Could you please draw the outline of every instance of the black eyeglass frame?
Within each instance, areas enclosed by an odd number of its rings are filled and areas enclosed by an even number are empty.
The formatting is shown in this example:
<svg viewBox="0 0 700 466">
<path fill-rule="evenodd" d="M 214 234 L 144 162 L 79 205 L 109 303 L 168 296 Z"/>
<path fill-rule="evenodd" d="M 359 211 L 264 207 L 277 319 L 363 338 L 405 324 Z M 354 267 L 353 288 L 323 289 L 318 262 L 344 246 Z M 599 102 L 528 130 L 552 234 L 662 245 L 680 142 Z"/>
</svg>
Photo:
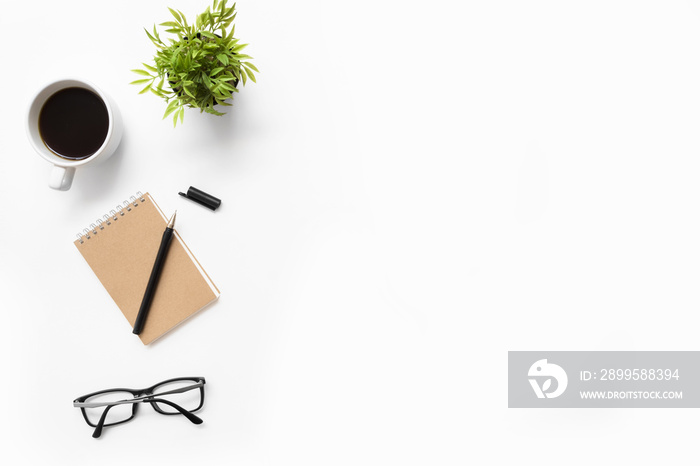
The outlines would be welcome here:
<svg viewBox="0 0 700 466">
<path fill-rule="evenodd" d="M 136 416 L 139 403 L 150 403 L 156 412 L 166 415 L 177 415 L 182 414 L 195 424 L 201 424 L 203 421 L 193 413 L 201 409 L 204 403 L 204 386 L 206 382 L 204 377 L 182 377 L 165 380 L 144 389 L 116 388 L 102 390 L 78 397 L 73 402 L 73 407 L 79 407 L 87 424 L 96 428 L 93 437 L 98 438 L 101 434 L 102 428 L 122 424 L 132 420 Z M 192 410 L 187 410 L 168 400 L 157 398 L 166 395 L 186 392 L 195 389 L 200 389 L 200 404 Z M 110 423 L 105 423 L 106 415 L 111 408 L 122 404 L 133 404 L 132 413 L 127 419 Z M 90 403 L 85 401 L 91 397 L 111 392 L 126 392 L 132 394 L 134 398 L 115 401 Z M 193 382 L 193 385 L 154 394 L 154 390 L 163 385 L 170 384 L 174 382 Z M 105 406 L 105 410 L 97 424 L 91 422 L 85 408 L 96 408 Z M 158 403 L 163 403 L 177 410 L 177 412 L 168 412 L 161 409 Z"/>
</svg>

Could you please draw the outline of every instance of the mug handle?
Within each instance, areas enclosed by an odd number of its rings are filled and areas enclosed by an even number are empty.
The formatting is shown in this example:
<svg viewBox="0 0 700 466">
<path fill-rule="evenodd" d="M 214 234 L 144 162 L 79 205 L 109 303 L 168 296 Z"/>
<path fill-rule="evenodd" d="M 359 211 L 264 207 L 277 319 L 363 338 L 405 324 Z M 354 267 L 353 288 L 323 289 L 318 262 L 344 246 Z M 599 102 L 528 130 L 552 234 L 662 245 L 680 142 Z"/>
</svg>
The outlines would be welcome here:
<svg viewBox="0 0 700 466">
<path fill-rule="evenodd" d="M 54 165 L 51 170 L 49 178 L 49 187 L 56 190 L 65 191 L 69 190 L 72 184 L 73 179 L 75 172 L 75 167 L 62 167 Z"/>
</svg>

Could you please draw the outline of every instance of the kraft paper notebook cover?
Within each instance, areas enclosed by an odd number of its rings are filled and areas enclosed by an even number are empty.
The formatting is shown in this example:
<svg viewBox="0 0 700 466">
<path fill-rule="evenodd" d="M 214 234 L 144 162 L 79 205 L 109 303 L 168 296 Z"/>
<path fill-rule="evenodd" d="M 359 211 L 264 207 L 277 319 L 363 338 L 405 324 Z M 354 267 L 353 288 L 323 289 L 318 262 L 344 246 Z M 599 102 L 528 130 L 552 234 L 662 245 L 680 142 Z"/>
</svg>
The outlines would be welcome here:
<svg viewBox="0 0 700 466">
<path fill-rule="evenodd" d="M 93 271 L 133 328 L 165 228 L 168 220 L 150 195 L 137 193 L 137 197 L 131 196 L 131 202 L 125 202 L 84 231 L 74 243 Z M 220 293 L 177 232 L 177 225 L 175 231 L 145 325 L 139 337 L 146 346 L 218 298 Z"/>
</svg>

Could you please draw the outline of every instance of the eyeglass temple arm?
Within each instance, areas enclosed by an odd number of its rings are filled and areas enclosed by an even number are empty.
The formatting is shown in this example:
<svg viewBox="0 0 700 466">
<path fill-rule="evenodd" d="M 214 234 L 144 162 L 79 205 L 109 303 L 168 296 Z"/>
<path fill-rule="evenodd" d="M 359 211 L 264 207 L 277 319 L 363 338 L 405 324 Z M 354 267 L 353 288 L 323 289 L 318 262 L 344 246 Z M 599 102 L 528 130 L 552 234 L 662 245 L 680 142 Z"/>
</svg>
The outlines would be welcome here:
<svg viewBox="0 0 700 466">
<path fill-rule="evenodd" d="M 93 438 L 99 438 L 101 435 L 105 420 L 108 413 L 110 409 L 117 405 L 111 405 L 107 406 L 99 420 L 94 431 L 92 435 Z"/>
<path fill-rule="evenodd" d="M 203 423 L 203 420 L 197 416 L 174 403 L 163 399 L 151 398 L 153 399 L 140 400 L 144 402 L 155 403 L 162 403 L 171 406 L 177 410 L 189 420 L 193 423 L 198 425 Z M 113 404 L 107 406 L 102 415 L 92 435 L 93 438 L 100 438 L 108 412 L 113 407 L 118 405 Z"/>
<path fill-rule="evenodd" d="M 155 399 L 144 400 L 144 402 L 155 403 L 161 403 L 169 405 L 177 410 L 189 420 L 193 423 L 198 425 L 203 423 L 203 420 L 194 414 L 187 410 L 174 403 L 164 399 L 153 398 Z"/>
<path fill-rule="evenodd" d="M 122 404 L 136 403 L 144 401 L 148 401 L 147 399 L 156 395 L 153 394 L 142 395 L 142 396 L 129 399 L 111 402 L 90 403 L 74 401 L 72 406 L 77 407 L 92 408 Z M 160 393 L 156 396 L 161 396 L 186 392 L 203 386 L 204 382 L 199 382 L 190 386 L 189 386 Z"/>
</svg>

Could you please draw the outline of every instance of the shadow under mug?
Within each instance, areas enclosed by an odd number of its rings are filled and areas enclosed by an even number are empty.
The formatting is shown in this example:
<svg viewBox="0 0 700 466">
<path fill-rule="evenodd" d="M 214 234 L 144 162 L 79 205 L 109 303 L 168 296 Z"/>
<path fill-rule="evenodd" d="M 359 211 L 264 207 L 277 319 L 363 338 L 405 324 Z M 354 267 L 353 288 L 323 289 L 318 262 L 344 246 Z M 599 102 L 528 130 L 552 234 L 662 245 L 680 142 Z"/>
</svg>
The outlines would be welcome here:
<svg viewBox="0 0 700 466">
<path fill-rule="evenodd" d="M 84 80 L 73 78 L 68 78 L 55 81 L 47 85 L 36 94 L 29 107 L 27 118 L 27 132 L 30 143 L 38 154 L 53 165 L 49 178 L 49 187 L 63 191 L 70 189 L 76 169 L 81 166 L 106 160 L 115 152 L 121 139 L 123 131 L 123 125 L 119 111 L 117 107 L 110 97 L 94 85 Z M 72 160 L 58 156 L 48 148 L 41 136 L 39 129 L 39 117 L 43 106 L 52 95 L 64 89 L 76 87 L 86 89 L 96 94 L 103 102 L 106 108 L 108 116 L 108 131 L 102 144 L 96 152 L 86 158 L 78 160 Z"/>
</svg>

